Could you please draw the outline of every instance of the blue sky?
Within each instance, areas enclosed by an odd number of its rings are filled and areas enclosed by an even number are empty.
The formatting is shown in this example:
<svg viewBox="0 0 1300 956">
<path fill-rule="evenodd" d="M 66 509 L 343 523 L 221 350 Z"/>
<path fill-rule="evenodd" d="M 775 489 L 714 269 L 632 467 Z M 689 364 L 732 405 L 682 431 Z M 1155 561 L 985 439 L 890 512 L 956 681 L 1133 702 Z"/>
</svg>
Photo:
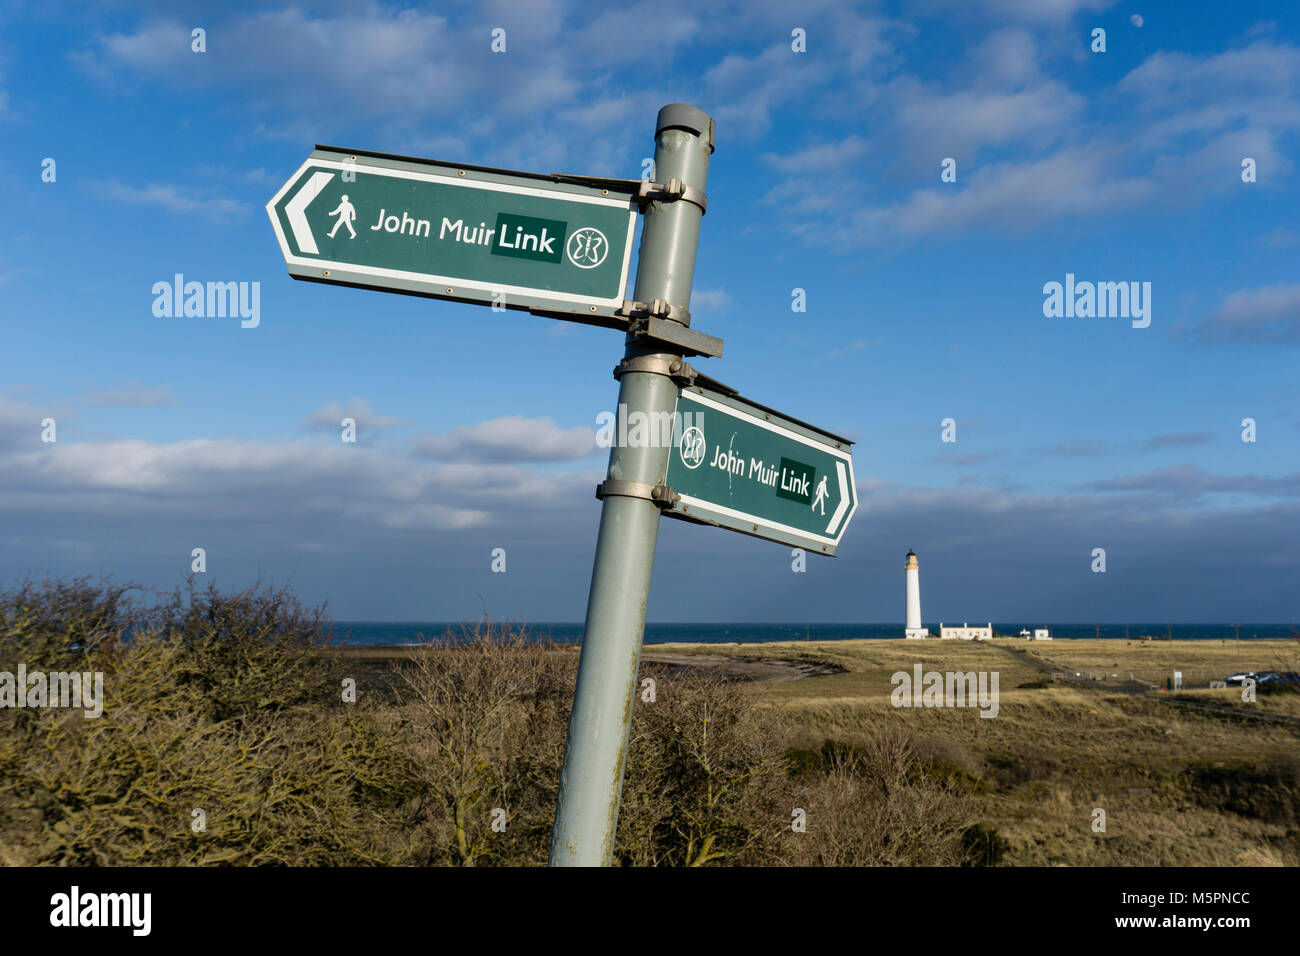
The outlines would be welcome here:
<svg viewBox="0 0 1300 956">
<path fill-rule="evenodd" d="M 861 505 L 836 557 L 794 574 L 788 548 L 720 530 L 663 522 L 649 618 L 661 621 L 902 621 L 904 552 L 920 554 L 926 621 L 1274 621 L 1300 618 L 1300 388 L 1295 375 L 1300 348 L 1300 13 L 1294 4 L 1128 3 L 1105 0 L 916 0 L 893 3 L 556 3 L 72 4 L 0 3 L 0 191 L 8 217 L 0 248 L 0 579 L 89 573 L 169 587 L 181 581 L 198 546 L 219 586 L 244 586 L 261 574 L 348 619 L 456 619 L 477 616 L 579 621 L 584 613 L 606 453 L 595 445 L 596 416 L 615 405 L 619 333 L 465 305 L 297 282 L 288 278 L 263 206 L 318 142 L 533 171 L 639 178 L 659 106 L 686 101 L 715 116 L 718 127 L 692 301 L 693 327 L 726 340 L 725 357 L 694 364 L 760 402 L 853 438 Z M 152 286 L 178 273 L 197 281 L 260 282 L 260 320 L 154 317 Z M 1151 283 L 1151 320 L 1045 317 L 1044 284 L 1076 279 Z M 346 413 L 358 419 L 360 442 L 342 445 L 336 423 Z M 494 547 L 507 549 L 507 573 L 490 572 Z M 57 420 L 57 443 L 41 442 L 43 418 Z M 941 442 L 942 419 L 956 420 L 956 443 Z M 941 182 L 941 161 L 955 159 L 957 182 Z M 506 52 L 490 51 L 493 28 L 506 30 Z M 806 289 L 807 312 L 791 311 L 793 289 Z M 1242 418 L 1256 420 L 1257 441 L 1242 442 Z M 1106 30 L 1106 52 L 1091 52 L 1093 28 Z M 191 51 L 192 29 L 206 30 L 206 52 Z M 1096 547 L 1106 548 L 1106 574 L 1091 571 Z M 793 29 L 806 31 L 806 53 L 791 50 Z"/>
</svg>

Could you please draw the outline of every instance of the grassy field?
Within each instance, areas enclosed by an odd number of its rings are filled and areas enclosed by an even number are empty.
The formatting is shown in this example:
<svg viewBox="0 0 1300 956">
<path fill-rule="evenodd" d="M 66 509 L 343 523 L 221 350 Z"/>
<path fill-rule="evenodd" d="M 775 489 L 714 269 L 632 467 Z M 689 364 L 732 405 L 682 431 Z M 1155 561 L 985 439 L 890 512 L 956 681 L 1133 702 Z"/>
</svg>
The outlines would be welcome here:
<svg viewBox="0 0 1300 956">
<path fill-rule="evenodd" d="M 801 642 L 755 645 L 655 645 L 654 651 L 748 658 L 786 658 L 830 662 L 844 668 L 844 673 L 784 683 L 752 685 L 752 693 L 781 712 L 809 746 L 828 740 L 858 743 L 887 728 L 904 726 L 918 741 L 938 771 L 965 781 L 977 794 L 984 817 L 1007 842 L 1006 864 L 1032 865 L 1297 865 L 1300 726 L 1178 707 L 1161 695 L 1124 695 L 1102 688 L 1057 682 L 993 645 L 936 641 L 885 641 Z M 1052 669 L 1143 676 L 1154 682 L 1180 668 L 1186 681 L 1218 679 L 1237 669 L 1278 669 L 1295 656 L 1295 642 L 1184 642 L 1056 641 L 1052 642 L 996 641 L 1031 654 Z M 935 671 L 998 670 L 1001 705 L 996 719 L 981 718 L 977 709 L 892 707 L 890 675 L 918 664 Z M 1260 705 L 1241 705 L 1239 689 L 1191 691 L 1176 696 L 1300 716 L 1300 694 L 1260 695 Z M 1106 811 L 1105 832 L 1093 832 L 1097 809 Z"/>
<path fill-rule="evenodd" d="M 1274 714 L 1300 719 L 1300 694 L 1280 692 L 1273 692 L 1266 688 L 1258 691 L 1254 702 L 1243 702 L 1241 687 L 1230 687 L 1217 689 L 1202 689 L 1186 690 L 1170 695 L 1172 699 L 1201 702 L 1221 707 L 1230 707 L 1244 714 L 1259 712 Z"/>
<path fill-rule="evenodd" d="M 1126 679 L 1130 672 L 1137 678 L 1162 683 L 1177 670 L 1182 671 L 1184 683 L 1220 680 L 1238 670 L 1296 670 L 1300 662 L 1300 648 L 1295 640 L 1249 641 L 1174 641 L 1058 640 L 1043 642 L 1003 639 L 994 643 L 1007 645 L 1027 653 L 1055 670 L 1089 673 L 1093 671 Z"/>
</svg>

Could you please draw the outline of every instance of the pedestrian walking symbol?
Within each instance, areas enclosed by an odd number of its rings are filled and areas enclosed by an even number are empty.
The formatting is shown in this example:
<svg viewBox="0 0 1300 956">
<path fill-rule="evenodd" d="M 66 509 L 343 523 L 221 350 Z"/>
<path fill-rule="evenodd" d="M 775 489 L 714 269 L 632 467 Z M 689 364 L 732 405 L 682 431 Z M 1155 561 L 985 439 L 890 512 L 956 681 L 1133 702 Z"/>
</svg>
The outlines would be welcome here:
<svg viewBox="0 0 1300 956">
<path fill-rule="evenodd" d="M 828 494 L 827 487 L 827 476 L 823 475 L 816 489 L 815 496 L 811 506 L 814 510 L 820 508 L 820 513 L 825 516 L 825 502 Z"/>
<path fill-rule="evenodd" d="M 351 223 L 356 219 L 356 209 L 349 201 L 348 196 L 344 193 L 337 208 L 326 215 L 332 216 L 336 215 L 340 216 L 335 222 L 333 228 L 328 234 L 329 238 L 333 238 L 341 225 L 346 225 L 352 239 L 356 239 L 356 233 Z"/>
</svg>

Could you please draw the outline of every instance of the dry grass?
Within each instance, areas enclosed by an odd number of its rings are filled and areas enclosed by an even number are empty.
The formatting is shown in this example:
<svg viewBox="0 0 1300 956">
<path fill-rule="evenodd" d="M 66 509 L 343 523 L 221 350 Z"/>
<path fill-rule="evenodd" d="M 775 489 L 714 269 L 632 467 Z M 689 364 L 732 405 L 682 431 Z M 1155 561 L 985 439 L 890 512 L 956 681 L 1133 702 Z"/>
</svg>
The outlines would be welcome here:
<svg viewBox="0 0 1300 956">
<path fill-rule="evenodd" d="M 1300 743 L 1300 728 L 1189 710 L 1158 700 L 1063 684 L 1020 690 L 1015 685 L 1043 677 L 990 647 L 953 644 L 862 641 L 809 648 L 808 652 L 850 668 L 849 674 L 751 688 L 753 693 L 782 712 L 803 740 L 833 739 L 856 743 L 899 727 L 937 752 L 936 762 L 976 778 L 980 812 L 1008 842 L 1006 862 L 1023 865 L 1297 865 L 1300 833 L 1285 811 L 1270 820 L 1209 804 L 1193 783 L 1201 768 L 1215 768 L 1241 779 L 1279 777 L 1282 805 L 1299 806 L 1300 781 L 1287 776 L 1286 759 Z M 998 717 L 984 720 L 974 709 L 895 709 L 889 702 L 888 672 L 918 661 L 933 670 L 999 669 L 1003 674 Z M 1149 646 L 1115 646 L 1117 642 L 1056 641 L 1050 650 L 1059 663 L 1065 658 L 1080 668 L 1164 666 L 1176 658 L 1184 671 L 1228 661 L 1235 648 L 1164 647 L 1152 654 Z M 1260 695 L 1262 710 L 1295 713 L 1297 694 Z M 1258 663 L 1286 651 L 1285 641 L 1245 659 Z M 1106 833 L 1092 832 L 1092 813 L 1099 807 L 1107 812 Z M 774 648 L 765 645 L 736 648 L 737 653 L 772 655 Z M 1225 692 L 1203 691 L 1180 696 L 1211 699 Z"/>
<path fill-rule="evenodd" d="M 748 659 L 779 658 L 832 664 L 845 669 L 844 673 L 764 686 L 764 699 L 788 704 L 854 702 L 869 698 L 886 697 L 894 687 L 890 679 L 898 670 L 911 673 L 915 664 L 921 664 L 924 670 L 998 671 L 1002 693 L 1043 676 L 1032 667 L 977 642 L 957 641 L 848 640 L 829 642 L 784 642 L 749 645 L 729 644 L 723 645 L 655 644 L 654 651 L 678 654 L 721 655 Z"/>
<path fill-rule="evenodd" d="M 1243 701 L 1243 689 L 1238 686 L 1225 688 L 1186 690 L 1169 695 L 1176 700 L 1189 700 L 1230 707 L 1244 714 L 1259 713 L 1276 714 L 1300 719 L 1300 693 L 1273 690 L 1267 684 L 1257 688 L 1254 702 Z"/>
</svg>

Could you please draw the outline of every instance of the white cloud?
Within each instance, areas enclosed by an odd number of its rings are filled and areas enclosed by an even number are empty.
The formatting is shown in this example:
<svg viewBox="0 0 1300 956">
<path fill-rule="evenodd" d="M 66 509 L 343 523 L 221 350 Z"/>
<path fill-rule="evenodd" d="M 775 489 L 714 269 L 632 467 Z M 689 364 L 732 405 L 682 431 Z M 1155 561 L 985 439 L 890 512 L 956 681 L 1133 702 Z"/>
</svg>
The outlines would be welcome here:
<svg viewBox="0 0 1300 956">
<path fill-rule="evenodd" d="M 188 194 L 184 188 L 173 185 L 152 184 L 142 187 L 135 187 L 115 182 L 108 182 L 101 189 L 107 198 L 128 203 L 157 206 L 179 214 L 197 213 L 215 221 L 225 220 L 245 211 L 245 204 L 233 199 L 221 198 L 200 199 Z"/>
<path fill-rule="evenodd" d="M 417 454 L 434 459 L 488 462 L 552 462 L 575 461 L 594 455 L 600 450 L 596 443 L 594 429 L 581 427 L 565 430 L 559 428 L 551 418 L 529 418 L 518 416 L 504 416 L 467 427 L 458 428 L 446 435 L 425 434 L 415 439 L 413 446 Z"/>
<path fill-rule="evenodd" d="M 945 235 L 972 229 L 1022 230 L 1065 217 L 1094 217 L 1144 201 L 1150 195 L 1151 185 L 1141 178 L 1112 177 L 1101 153 L 1062 150 L 1044 159 L 1023 163 L 1001 163 L 974 170 L 965 189 L 955 192 L 936 188 L 918 189 L 893 206 L 857 210 L 848 226 L 832 236 L 836 242 L 855 245 L 873 237 L 882 242 L 893 236 Z"/>
<path fill-rule="evenodd" d="M 306 422 L 308 430 L 336 432 L 341 428 L 342 419 L 351 417 L 356 422 L 359 432 L 390 430 L 406 423 L 410 420 L 376 414 L 370 402 L 364 399 L 354 396 L 341 405 L 337 400 L 327 403 L 311 413 Z"/>
<path fill-rule="evenodd" d="M 34 409 L 0 401 L 0 512 L 15 509 L 24 513 L 94 514 L 103 519 L 137 522 L 165 516 L 185 520 L 220 514 L 224 523 L 295 526 L 308 538 L 315 523 L 450 530 L 497 524 L 543 501 L 568 500 L 595 480 L 588 474 L 540 474 L 510 465 L 432 464 L 357 446 L 301 440 L 280 444 L 227 438 L 154 443 L 136 439 L 84 443 L 61 437 L 56 444 L 43 445 L 38 441 L 39 421 Z"/>
<path fill-rule="evenodd" d="M 127 407 L 144 407 L 173 406 L 177 404 L 176 397 L 170 385 L 147 386 L 136 380 L 130 380 L 120 386 L 110 387 L 92 393 L 87 400 L 96 405 Z"/>
<path fill-rule="evenodd" d="M 691 310 L 693 315 L 708 312 L 723 312 L 730 306 L 732 299 L 725 289 L 720 287 L 715 289 L 703 289 L 693 290 L 691 296 Z"/>
<path fill-rule="evenodd" d="M 1300 48 L 1259 40 L 1249 46 L 1203 57 L 1179 52 L 1160 52 L 1152 55 L 1118 82 L 1117 91 L 1133 99 L 1136 109 L 1152 118 L 1151 132 L 1162 139 L 1190 132 L 1213 132 L 1241 123 L 1283 128 L 1300 128 Z"/>
<path fill-rule="evenodd" d="M 1237 475 L 1215 475 L 1189 463 L 1153 471 L 1091 482 L 1088 487 L 1100 491 L 1149 492 L 1176 499 L 1200 498 L 1203 494 L 1218 492 L 1257 495 L 1267 497 L 1300 497 L 1300 474 L 1275 477 L 1249 474 Z"/>
<path fill-rule="evenodd" d="M 997 22 L 1009 20 L 1019 23 L 1050 26 L 1060 26 L 1082 12 L 1097 13 L 1112 7 L 1117 0 L 924 0 L 923 6 L 968 14 L 981 14 Z"/>
<path fill-rule="evenodd" d="M 1218 307 L 1200 327 L 1200 337 L 1207 341 L 1235 341 L 1269 343 L 1300 343 L 1300 284 L 1276 284 L 1259 288 L 1238 290 L 1228 295 Z"/>
<path fill-rule="evenodd" d="M 1282 138 L 1300 127 L 1300 49 L 1266 40 L 1215 55 L 1155 54 L 1123 78 L 1113 91 L 1121 99 L 1102 121 L 1088 114 L 1085 98 L 1058 80 L 1043 78 L 1035 35 L 1020 27 L 994 31 L 970 56 L 967 85 L 923 82 L 906 73 L 876 88 L 860 107 L 883 135 L 869 141 L 857 133 L 764 158 L 785 177 L 764 194 L 764 202 L 777 206 L 791 233 L 842 249 L 925 236 L 1024 231 L 1066 220 L 1099 218 L 1147 206 L 1187 207 L 1238 187 L 1241 157 L 1252 156 L 1261 172 L 1259 189 L 1275 188 L 1294 168 L 1282 147 Z M 957 158 L 957 183 L 939 184 L 940 159 Z M 1055 5 L 1057 16 L 1087 6 L 1064 3 Z M 995 162 L 981 156 L 985 150 L 999 150 Z M 1004 11 L 1014 13 L 1019 4 L 1003 4 Z M 894 186 L 881 190 L 882 178 Z"/>
<path fill-rule="evenodd" d="M 70 57 L 80 68 L 98 79 L 108 81 L 125 72 L 155 74 L 166 72 L 177 67 L 188 57 L 199 56 L 191 50 L 192 37 L 189 29 L 171 20 L 152 22 L 131 33 L 111 33 L 101 36 L 95 46 L 74 52 Z"/>
<path fill-rule="evenodd" d="M 918 164 L 925 160 L 937 170 L 939 158 L 950 156 L 972 162 L 981 148 L 1012 143 L 1025 151 L 1042 152 L 1069 131 L 1085 107 L 1085 99 L 1056 81 L 1042 83 L 1032 88 L 1014 92 L 967 89 L 952 90 L 926 88 L 910 79 L 890 85 L 890 99 L 895 105 L 895 121 L 911 158 Z"/>
<path fill-rule="evenodd" d="M 838 172 L 859 160 L 870 150 L 866 139 L 854 133 L 842 140 L 817 144 L 787 155 L 765 154 L 765 160 L 782 173 L 793 176 L 798 176 L 816 173 Z"/>
<path fill-rule="evenodd" d="M 729 54 L 704 74 L 703 85 L 707 102 L 716 103 L 714 118 L 726 135 L 743 141 L 765 135 L 771 126 L 771 113 L 785 104 L 803 99 L 809 90 L 825 81 L 831 74 L 831 62 L 828 58 L 792 53 L 789 43 L 780 43 L 755 56 Z"/>
<path fill-rule="evenodd" d="M 13 393 L 7 388 L 5 393 L 0 395 L 0 442 L 27 445 L 38 444 L 41 427 L 40 423 L 43 418 L 53 415 L 59 417 L 51 407 L 31 404 L 8 396 Z"/>
<path fill-rule="evenodd" d="M 1000 86 L 1019 87 L 1039 76 L 1039 54 L 1037 44 L 1030 31 L 1019 28 L 1009 28 L 996 31 L 988 36 L 975 51 L 972 59 L 977 69 L 976 82 L 985 82 Z"/>
</svg>

